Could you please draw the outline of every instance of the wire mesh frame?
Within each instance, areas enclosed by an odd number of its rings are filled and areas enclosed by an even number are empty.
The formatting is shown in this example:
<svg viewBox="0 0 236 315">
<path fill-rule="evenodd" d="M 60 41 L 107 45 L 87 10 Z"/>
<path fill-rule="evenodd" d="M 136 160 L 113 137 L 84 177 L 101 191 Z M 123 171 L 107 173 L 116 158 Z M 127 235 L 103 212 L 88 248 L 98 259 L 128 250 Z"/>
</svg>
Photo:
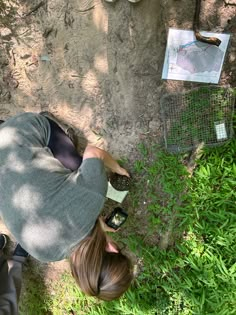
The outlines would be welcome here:
<svg viewBox="0 0 236 315">
<path fill-rule="evenodd" d="M 184 93 L 165 94 L 161 99 L 161 116 L 163 121 L 165 146 L 168 151 L 174 153 L 189 151 L 196 147 L 201 143 L 207 146 L 216 146 L 226 142 L 233 137 L 233 118 L 235 99 L 235 94 L 236 90 L 228 87 L 207 86 L 203 86 Z"/>
</svg>

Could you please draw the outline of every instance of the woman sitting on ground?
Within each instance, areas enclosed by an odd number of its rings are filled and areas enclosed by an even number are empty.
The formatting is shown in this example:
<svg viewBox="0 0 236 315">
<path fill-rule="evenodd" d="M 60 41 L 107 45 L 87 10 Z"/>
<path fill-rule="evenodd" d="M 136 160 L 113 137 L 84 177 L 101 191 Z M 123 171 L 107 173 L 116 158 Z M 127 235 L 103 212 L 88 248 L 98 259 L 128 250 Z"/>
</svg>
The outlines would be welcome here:
<svg viewBox="0 0 236 315">
<path fill-rule="evenodd" d="M 120 252 L 119 248 L 112 240 L 107 237 L 105 232 L 111 230 L 99 216 L 106 198 L 107 186 L 105 167 L 119 174 L 129 176 L 127 172 L 106 152 L 93 146 L 87 145 L 82 158 L 78 153 L 73 143 L 51 116 L 33 113 L 24 113 L 9 119 L 0 125 L 0 216 L 18 243 L 33 257 L 43 262 L 58 261 L 69 256 L 72 273 L 81 290 L 85 293 L 103 300 L 110 300 L 120 297 L 128 288 L 132 280 L 132 268 L 130 260 Z"/>
</svg>

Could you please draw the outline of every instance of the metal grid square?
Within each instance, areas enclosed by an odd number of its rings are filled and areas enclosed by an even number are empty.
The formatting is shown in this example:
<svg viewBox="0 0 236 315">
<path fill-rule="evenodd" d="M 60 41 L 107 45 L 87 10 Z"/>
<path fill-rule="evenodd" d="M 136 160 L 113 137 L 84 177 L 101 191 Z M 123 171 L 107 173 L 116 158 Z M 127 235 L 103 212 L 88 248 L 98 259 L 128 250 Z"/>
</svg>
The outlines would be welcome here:
<svg viewBox="0 0 236 315">
<path fill-rule="evenodd" d="M 171 152 L 182 152 L 190 150 L 202 143 L 209 146 L 215 146 L 223 143 L 233 137 L 233 128 L 232 124 L 235 100 L 235 90 L 231 88 L 212 86 L 205 86 L 182 93 L 176 93 L 164 95 L 161 100 L 161 114 L 164 126 L 164 136 L 166 149 Z"/>
</svg>

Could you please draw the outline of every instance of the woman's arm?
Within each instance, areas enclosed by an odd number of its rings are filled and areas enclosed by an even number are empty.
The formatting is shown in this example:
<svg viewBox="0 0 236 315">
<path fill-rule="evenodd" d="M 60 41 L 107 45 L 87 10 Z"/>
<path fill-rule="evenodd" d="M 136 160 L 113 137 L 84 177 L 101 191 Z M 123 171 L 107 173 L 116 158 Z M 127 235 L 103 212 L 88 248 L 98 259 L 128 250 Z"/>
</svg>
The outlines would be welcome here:
<svg viewBox="0 0 236 315">
<path fill-rule="evenodd" d="M 130 177 L 129 173 L 123 168 L 119 165 L 117 161 L 113 159 L 111 155 L 107 152 L 94 146 L 88 145 L 85 150 L 83 156 L 83 160 L 90 158 L 98 158 L 102 160 L 103 160 L 105 166 L 111 170 L 111 171 L 121 175 L 126 175 L 124 176 Z"/>
</svg>

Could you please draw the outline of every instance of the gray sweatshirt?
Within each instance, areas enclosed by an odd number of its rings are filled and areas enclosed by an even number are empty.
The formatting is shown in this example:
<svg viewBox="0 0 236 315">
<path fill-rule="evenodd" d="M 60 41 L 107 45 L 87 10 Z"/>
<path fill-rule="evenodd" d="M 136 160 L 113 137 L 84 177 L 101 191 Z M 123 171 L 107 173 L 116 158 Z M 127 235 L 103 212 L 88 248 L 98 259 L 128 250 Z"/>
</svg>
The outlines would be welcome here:
<svg viewBox="0 0 236 315">
<path fill-rule="evenodd" d="M 100 159 L 92 158 L 84 160 L 79 169 L 73 172 L 65 168 L 58 160 L 54 158 L 50 150 L 47 146 L 50 136 L 50 126 L 46 118 L 38 114 L 28 113 L 23 113 L 8 120 L 0 126 L 0 215 L 9 230 L 24 249 L 37 259 L 44 262 L 61 260 L 69 254 L 72 248 L 76 245 L 90 233 L 104 204 L 107 190 L 107 179 L 103 163 Z"/>
</svg>

